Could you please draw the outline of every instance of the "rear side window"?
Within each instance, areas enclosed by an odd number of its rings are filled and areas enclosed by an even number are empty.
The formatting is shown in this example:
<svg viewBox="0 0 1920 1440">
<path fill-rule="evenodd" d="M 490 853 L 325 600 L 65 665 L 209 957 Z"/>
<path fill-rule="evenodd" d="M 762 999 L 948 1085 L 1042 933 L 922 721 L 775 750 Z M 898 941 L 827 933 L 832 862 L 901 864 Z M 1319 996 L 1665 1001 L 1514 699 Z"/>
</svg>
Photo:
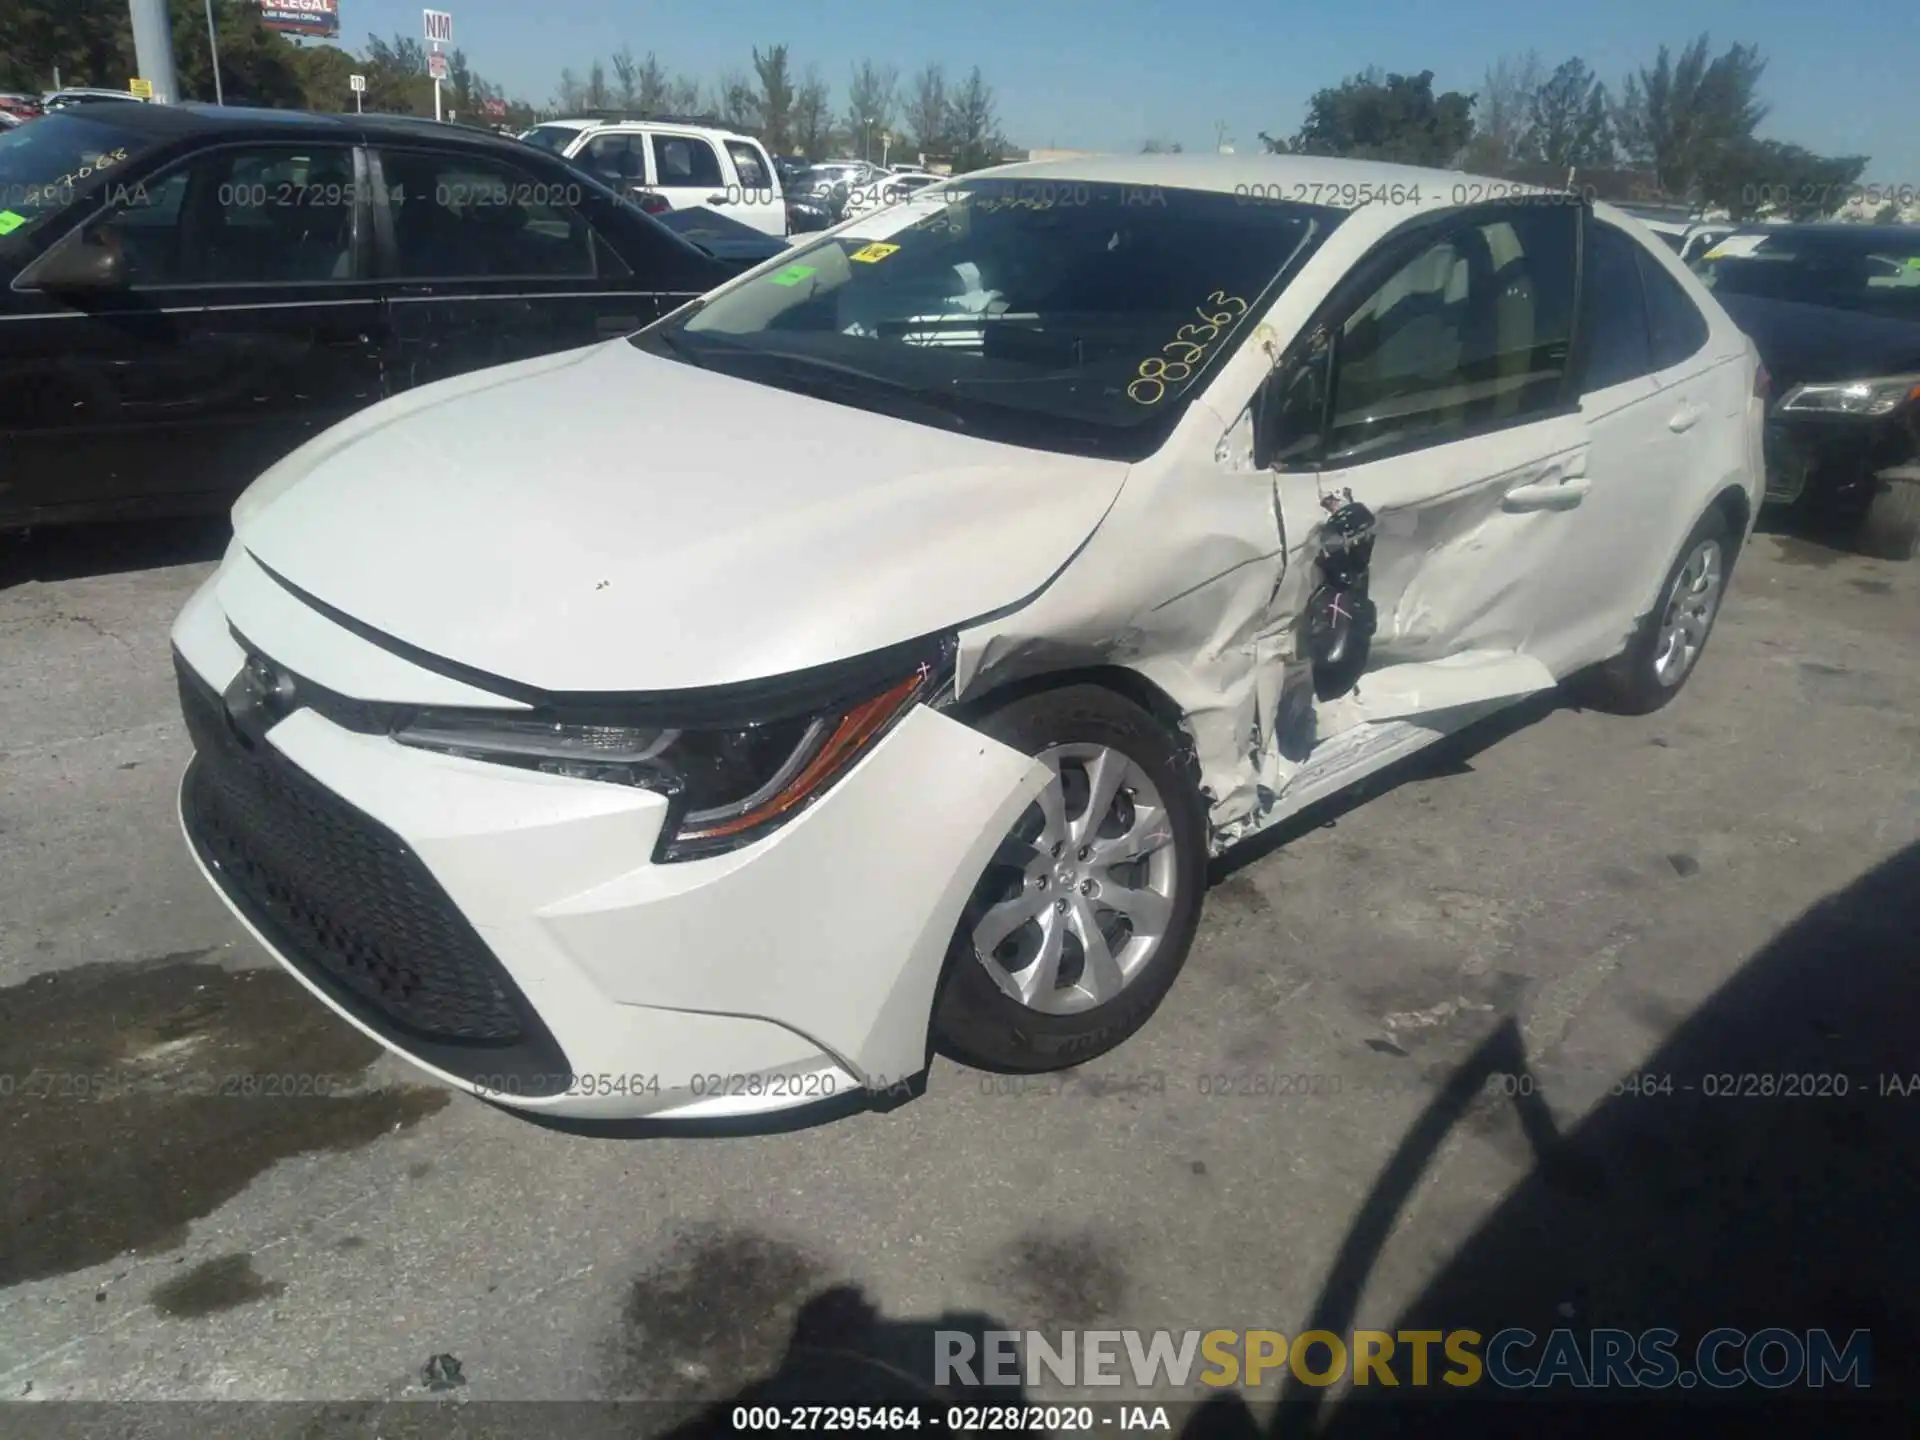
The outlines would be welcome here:
<svg viewBox="0 0 1920 1440">
<path fill-rule="evenodd" d="M 721 187 L 725 184 L 718 157 L 711 144 L 700 137 L 657 133 L 651 136 L 654 148 L 656 184 L 662 187 L 681 186 L 702 186 Z"/>
<path fill-rule="evenodd" d="M 1593 392 L 1649 374 L 1655 369 L 1640 267 L 1641 246 L 1619 229 L 1595 220 L 1588 227 L 1585 275 L 1583 281 L 1583 323 L 1589 337 L 1584 391 Z"/>
<path fill-rule="evenodd" d="M 747 190 L 761 190 L 769 188 L 770 180 L 766 164 L 756 147 L 744 141 L 727 141 L 727 147 L 737 169 L 741 188 Z"/>
<path fill-rule="evenodd" d="M 1682 288 L 1652 254 L 1640 250 L 1637 256 L 1645 294 L 1654 368 L 1663 370 L 1681 363 L 1699 352 L 1707 344 L 1710 333 L 1707 321 Z"/>
<path fill-rule="evenodd" d="M 646 176 L 644 136 L 637 134 L 612 134 L 597 136 L 590 140 L 574 159 L 604 182 L 623 193 L 630 186 L 644 183 Z"/>
</svg>

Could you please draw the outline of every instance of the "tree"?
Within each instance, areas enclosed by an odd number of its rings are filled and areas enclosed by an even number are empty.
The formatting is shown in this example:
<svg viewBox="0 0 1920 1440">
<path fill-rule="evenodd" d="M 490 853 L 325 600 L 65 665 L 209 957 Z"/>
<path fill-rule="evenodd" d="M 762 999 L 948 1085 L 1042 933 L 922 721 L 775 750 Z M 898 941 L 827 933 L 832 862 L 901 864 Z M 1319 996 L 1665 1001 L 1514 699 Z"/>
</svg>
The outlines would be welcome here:
<svg viewBox="0 0 1920 1440">
<path fill-rule="evenodd" d="M 1744 139 L 1721 147 L 1703 159 L 1694 181 L 1703 203 L 1725 207 L 1733 218 L 1743 220 L 1767 209 L 1795 220 L 1825 219 L 1841 206 L 1849 190 L 1867 167 L 1868 156 L 1823 157 L 1796 145 L 1769 140 Z"/>
<path fill-rule="evenodd" d="M 985 82 L 977 64 L 955 91 L 948 112 L 947 131 L 951 148 L 953 173 L 959 174 L 998 162 L 1006 143 L 999 130 L 994 92 Z"/>
<path fill-rule="evenodd" d="M 817 67 L 810 65 L 802 78 L 795 95 L 792 114 L 792 143 L 798 152 L 810 160 L 825 159 L 832 145 L 832 120 L 829 88 Z"/>
<path fill-rule="evenodd" d="M 584 108 L 586 88 L 575 73 L 569 68 L 563 68 L 560 73 L 555 96 L 555 104 L 562 113 L 574 113 Z"/>
<path fill-rule="evenodd" d="M 1687 46 L 1676 63 L 1663 44 L 1651 69 L 1643 68 L 1626 78 L 1612 119 L 1623 151 L 1632 159 L 1652 167 L 1659 188 L 1676 196 L 1689 193 L 1703 168 L 1716 153 L 1748 142 L 1769 108 L 1756 99 L 1758 83 L 1766 63 L 1755 46 L 1736 44 L 1716 59 L 1708 60 L 1709 38 L 1703 33 Z"/>
<path fill-rule="evenodd" d="M 374 35 L 369 38 L 362 72 L 367 77 L 367 89 L 363 99 L 364 107 L 369 111 L 430 116 L 433 112 L 432 81 L 426 73 L 427 57 L 423 41 L 398 33 L 390 42 Z"/>
<path fill-rule="evenodd" d="M 1607 91 L 1583 59 L 1575 56 L 1563 62 L 1533 95 L 1528 129 L 1519 154 L 1523 160 L 1562 168 L 1610 165 L 1615 157 Z"/>
<path fill-rule="evenodd" d="M 605 65 L 596 58 L 590 67 L 585 89 L 585 105 L 587 109 L 605 110 L 613 106 L 613 94 L 609 87 Z"/>
<path fill-rule="evenodd" d="M 1270 150 L 1384 160 L 1445 168 L 1456 163 L 1472 137 L 1474 97 L 1459 92 L 1433 93 L 1433 71 L 1410 76 L 1373 69 L 1348 78 L 1336 87 L 1321 89 L 1310 99 L 1306 121 L 1290 141 L 1278 141 L 1262 131 L 1261 138 Z"/>
<path fill-rule="evenodd" d="M 263 25 L 259 6 L 239 0 L 217 0 L 214 13 L 219 39 L 221 86 L 216 91 L 204 4 L 175 3 L 169 7 L 179 98 L 213 102 L 218 94 L 228 102 L 297 109 L 308 102 L 299 71 L 292 60 L 296 47 Z M 338 111 L 343 101 L 333 98 L 324 108 Z"/>
<path fill-rule="evenodd" d="M 905 125 L 917 150 L 924 156 L 944 154 L 948 143 L 947 127 L 950 104 L 944 67 L 936 61 L 925 66 L 913 79 L 911 92 L 905 103 Z"/>
<path fill-rule="evenodd" d="M 1537 52 L 1530 50 L 1521 56 L 1502 56 L 1486 72 L 1474 106 L 1476 128 L 1463 162 L 1466 168 L 1481 173 L 1500 174 L 1519 159 L 1528 136 L 1535 98 L 1545 82 L 1543 64 Z"/>
<path fill-rule="evenodd" d="M 898 95 L 898 72 L 894 66 L 878 66 L 868 58 L 852 67 L 845 118 L 847 130 L 864 157 L 866 149 L 870 148 L 872 137 L 891 128 Z"/>
<path fill-rule="evenodd" d="M 666 92 L 667 108 L 674 113 L 693 115 L 702 112 L 702 91 L 699 81 L 692 76 L 681 74 L 672 81 Z"/>
<path fill-rule="evenodd" d="M 788 46 L 783 43 L 770 46 L 764 57 L 757 46 L 752 51 L 753 66 L 760 87 L 757 102 L 761 136 L 774 153 L 785 153 L 790 145 L 795 89 L 789 67 Z"/>
<path fill-rule="evenodd" d="M 759 93 L 743 69 L 732 67 L 722 73 L 714 87 L 712 108 L 717 114 L 722 124 L 731 128 L 746 130 L 758 129 L 761 122 Z"/>
<path fill-rule="evenodd" d="M 0 7 L 0 87 L 36 93 L 54 87 L 56 69 L 61 84 L 96 84 L 119 89 L 133 75 L 129 11 L 122 0 L 7 0 Z"/>
<path fill-rule="evenodd" d="M 631 112 L 643 109 L 640 100 L 639 66 L 629 46 L 625 45 L 611 57 L 617 103 L 624 112 Z"/>
<path fill-rule="evenodd" d="M 480 98 L 478 82 L 463 49 L 456 48 L 448 54 L 448 85 L 451 91 L 446 97 L 447 104 L 458 116 L 472 118 Z"/>
</svg>

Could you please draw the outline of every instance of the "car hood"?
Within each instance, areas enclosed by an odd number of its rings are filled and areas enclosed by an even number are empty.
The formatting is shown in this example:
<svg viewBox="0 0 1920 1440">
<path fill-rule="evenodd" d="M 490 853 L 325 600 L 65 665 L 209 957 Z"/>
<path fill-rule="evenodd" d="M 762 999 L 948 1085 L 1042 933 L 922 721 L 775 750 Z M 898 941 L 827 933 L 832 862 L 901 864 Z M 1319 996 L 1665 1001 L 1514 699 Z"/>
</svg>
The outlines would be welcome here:
<svg viewBox="0 0 1920 1440">
<path fill-rule="evenodd" d="M 557 691 L 668 690 L 730 683 L 807 669 L 952 627 L 1020 600 L 1044 586 L 1100 523 L 1126 478 L 1124 463 L 1028 451 L 756 384 L 657 357 L 617 341 L 445 381 L 376 405 L 297 450 L 252 486 L 233 511 L 238 542 L 273 573 L 363 624 L 432 654 L 523 684 Z"/>
<path fill-rule="evenodd" d="M 1848 310 L 1737 294 L 1715 295 L 1730 317 L 1752 339 L 1768 369 L 1776 395 L 1795 384 L 1920 371 L 1920 324 Z"/>
</svg>

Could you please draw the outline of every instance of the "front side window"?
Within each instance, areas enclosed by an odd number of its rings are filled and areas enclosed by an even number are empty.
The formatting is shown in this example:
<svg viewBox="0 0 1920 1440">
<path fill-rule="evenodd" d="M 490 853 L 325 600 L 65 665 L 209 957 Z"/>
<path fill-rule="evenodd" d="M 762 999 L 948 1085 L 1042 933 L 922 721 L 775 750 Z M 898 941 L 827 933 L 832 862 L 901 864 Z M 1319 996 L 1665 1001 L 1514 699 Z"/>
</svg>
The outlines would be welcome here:
<svg viewBox="0 0 1920 1440">
<path fill-rule="evenodd" d="M 645 181 L 645 136 L 640 134 L 611 134 L 594 136 L 575 159 L 602 181 L 619 190 Z"/>
<path fill-rule="evenodd" d="M 662 187 L 681 186 L 722 187 L 724 181 L 718 157 L 710 143 L 699 137 L 656 133 L 651 137 L 654 149 L 656 184 Z"/>
<path fill-rule="evenodd" d="M 1329 457 L 1358 458 L 1383 449 L 1443 441 L 1475 430 L 1546 413 L 1558 404 L 1568 358 L 1574 295 L 1578 212 L 1566 206 L 1504 210 L 1496 220 L 1468 221 L 1449 228 L 1397 271 L 1351 313 L 1335 336 Z"/>
<path fill-rule="evenodd" d="M 1226 193 L 1066 181 L 983 180 L 917 196 L 849 232 L 793 248 L 785 264 L 715 297 L 685 317 L 637 337 L 636 343 L 681 361 L 973 433 L 1090 453 L 1150 453 L 1158 426 L 1171 421 L 1343 212 L 1302 205 L 1259 203 Z"/>
<path fill-rule="evenodd" d="M 312 283 L 354 279 L 354 221 L 356 198 L 352 149 L 344 146 L 296 146 L 264 148 L 225 148 L 202 154 L 170 171 L 113 191 L 114 208 L 89 226 L 89 238 L 119 248 L 126 259 L 130 284 L 137 287 Z"/>
<path fill-rule="evenodd" d="M 1588 227 L 1582 303 L 1583 325 L 1589 336 L 1584 388 L 1591 393 L 1652 373 L 1654 368 L 1639 260 L 1641 248 L 1628 234 L 1597 220 Z"/>
<path fill-rule="evenodd" d="M 488 158 L 414 151 L 387 151 L 382 154 L 386 201 L 391 217 L 396 274 L 407 279 L 511 278 L 588 278 L 596 274 L 593 235 L 579 208 L 584 196 L 584 183 L 561 176 L 548 178 Z"/>
</svg>

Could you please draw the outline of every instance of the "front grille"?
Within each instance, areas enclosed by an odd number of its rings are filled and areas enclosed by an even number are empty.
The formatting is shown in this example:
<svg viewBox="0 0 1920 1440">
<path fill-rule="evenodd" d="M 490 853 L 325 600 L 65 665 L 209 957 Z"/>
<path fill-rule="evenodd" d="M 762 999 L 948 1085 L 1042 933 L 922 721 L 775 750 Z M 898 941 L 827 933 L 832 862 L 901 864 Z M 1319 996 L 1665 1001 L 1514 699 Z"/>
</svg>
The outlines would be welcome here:
<svg viewBox="0 0 1920 1440">
<path fill-rule="evenodd" d="M 309 777 L 263 738 L 247 738 L 232 724 L 222 697 L 175 657 L 183 712 L 196 752 L 182 795 L 188 835 L 228 895 L 289 960 L 357 1017 L 398 1046 L 458 1076 L 513 1076 L 521 1093 L 544 1093 L 540 1078 L 561 1076 L 567 1068 L 560 1050 L 505 970 L 420 860 L 398 836 Z"/>
</svg>

